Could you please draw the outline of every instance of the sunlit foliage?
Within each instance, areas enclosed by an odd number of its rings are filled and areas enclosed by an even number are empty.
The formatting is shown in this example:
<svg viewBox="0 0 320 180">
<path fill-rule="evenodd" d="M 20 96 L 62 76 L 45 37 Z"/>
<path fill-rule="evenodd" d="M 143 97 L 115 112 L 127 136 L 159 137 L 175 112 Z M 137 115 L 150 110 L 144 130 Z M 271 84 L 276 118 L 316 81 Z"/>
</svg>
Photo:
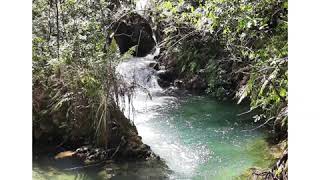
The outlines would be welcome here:
<svg viewBox="0 0 320 180">
<path fill-rule="evenodd" d="M 225 97 L 236 99 L 239 103 L 246 99 L 251 100 L 251 109 L 262 109 L 261 113 L 257 113 L 254 117 L 255 121 L 265 120 L 263 125 L 269 124 L 278 129 L 286 130 L 287 120 L 287 96 L 288 70 L 287 72 L 288 53 L 287 30 L 288 30 L 287 13 L 288 4 L 286 0 L 229 0 L 183 1 L 185 0 L 173 1 L 167 1 L 159 2 L 158 10 L 160 15 L 157 19 L 159 23 L 166 24 L 163 27 L 164 37 L 162 46 L 171 52 L 172 57 L 177 57 L 179 71 L 184 76 L 191 76 L 202 71 L 206 72 L 206 79 L 209 86 L 206 92 L 222 100 Z"/>
<path fill-rule="evenodd" d="M 108 138 L 108 121 L 110 118 L 110 108 L 118 104 L 120 99 L 125 97 L 125 87 L 117 77 L 115 72 L 115 68 L 121 58 L 118 52 L 117 44 L 113 41 L 109 47 L 105 49 L 105 36 L 104 27 L 106 23 L 112 20 L 107 18 L 113 8 L 112 3 L 99 1 L 82 1 L 68 0 L 64 1 L 52 0 L 35 0 L 33 3 L 33 37 L 32 41 L 33 55 L 33 123 L 34 137 L 39 137 L 43 134 L 55 133 L 67 140 L 85 136 L 101 145 L 107 144 Z"/>
</svg>

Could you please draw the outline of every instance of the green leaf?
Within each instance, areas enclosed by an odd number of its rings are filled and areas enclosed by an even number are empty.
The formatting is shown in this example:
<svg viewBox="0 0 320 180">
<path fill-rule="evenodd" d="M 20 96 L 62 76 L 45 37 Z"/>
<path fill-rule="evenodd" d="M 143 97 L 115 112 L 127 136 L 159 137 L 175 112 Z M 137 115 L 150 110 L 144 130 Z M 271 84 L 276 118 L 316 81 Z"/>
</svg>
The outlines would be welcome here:
<svg viewBox="0 0 320 180">
<path fill-rule="evenodd" d="M 171 2 L 169 1 L 165 1 L 162 5 L 162 7 L 168 10 L 171 10 L 172 8 L 173 7 Z"/>
<path fill-rule="evenodd" d="M 280 96 L 285 97 L 287 94 L 287 90 L 283 88 L 281 88 L 280 91 Z"/>
</svg>

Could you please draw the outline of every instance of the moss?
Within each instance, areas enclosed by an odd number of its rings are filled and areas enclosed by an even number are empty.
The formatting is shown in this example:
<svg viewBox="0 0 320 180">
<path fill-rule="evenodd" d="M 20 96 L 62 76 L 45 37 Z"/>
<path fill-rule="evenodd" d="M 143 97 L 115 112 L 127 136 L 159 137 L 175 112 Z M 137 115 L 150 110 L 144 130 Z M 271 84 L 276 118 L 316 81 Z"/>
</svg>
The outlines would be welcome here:
<svg viewBox="0 0 320 180">
<path fill-rule="evenodd" d="M 235 177 L 234 180 L 247 180 L 252 178 L 252 172 L 253 174 L 252 169 L 249 169 L 247 170 L 244 172 L 243 171 L 243 175 L 242 173 L 239 177 Z"/>
<path fill-rule="evenodd" d="M 252 144 L 249 144 L 248 147 L 250 154 L 255 155 L 253 156 L 257 157 L 261 156 L 257 159 L 255 163 L 257 167 L 266 168 L 270 166 L 274 163 L 275 159 L 275 158 L 272 153 L 271 148 L 265 140 L 266 139 L 261 139 L 256 141 Z M 262 156 L 262 159 L 261 157 Z"/>
<path fill-rule="evenodd" d="M 255 179 L 259 180 L 264 178 L 254 175 L 254 172 L 261 172 L 269 170 L 277 161 L 282 155 L 284 151 L 287 147 L 287 142 L 286 140 L 274 145 L 267 144 L 269 143 L 263 139 L 257 141 L 253 144 L 249 145 L 250 151 L 250 153 L 257 155 L 262 154 L 263 158 L 258 159 L 256 163 L 257 167 L 252 168 L 248 169 L 245 171 L 239 176 L 234 178 L 234 179 L 241 180 Z M 275 173 L 281 174 L 283 169 L 282 168 L 280 173 L 276 171 Z M 284 170 L 284 171 L 288 171 L 287 165 Z"/>
</svg>

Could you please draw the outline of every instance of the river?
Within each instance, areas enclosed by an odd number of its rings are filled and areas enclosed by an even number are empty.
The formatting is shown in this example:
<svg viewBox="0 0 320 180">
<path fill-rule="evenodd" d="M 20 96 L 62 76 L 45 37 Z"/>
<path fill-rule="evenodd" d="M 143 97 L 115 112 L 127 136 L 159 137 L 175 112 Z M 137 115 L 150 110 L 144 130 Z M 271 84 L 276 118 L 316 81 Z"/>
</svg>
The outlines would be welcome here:
<svg viewBox="0 0 320 180">
<path fill-rule="evenodd" d="M 108 165 L 101 169 L 95 169 L 76 171 L 64 171 L 54 167 L 47 167 L 34 162 L 33 167 L 33 179 L 137 179 L 215 179 L 219 180 L 227 179 L 231 179 L 240 175 L 249 168 L 256 166 L 263 167 L 267 167 L 271 162 L 267 152 L 268 147 L 265 141 L 266 133 L 262 130 L 248 130 L 258 126 L 247 116 L 239 116 L 237 115 L 248 110 L 248 106 L 242 106 L 227 102 L 220 102 L 208 97 L 190 95 L 186 94 L 182 96 L 169 96 L 157 83 L 157 72 L 148 65 L 154 61 L 152 56 L 143 58 L 133 58 L 123 62 L 118 66 L 117 70 L 124 78 L 127 83 L 136 82 L 141 88 L 137 88 L 133 102 L 134 112 L 127 107 L 125 113 L 130 118 L 133 120 L 144 143 L 148 144 L 154 152 L 160 156 L 167 165 L 170 170 L 166 170 L 154 164 L 140 162 L 120 163 L 115 163 Z M 144 90 L 147 89 L 148 93 Z"/>
</svg>

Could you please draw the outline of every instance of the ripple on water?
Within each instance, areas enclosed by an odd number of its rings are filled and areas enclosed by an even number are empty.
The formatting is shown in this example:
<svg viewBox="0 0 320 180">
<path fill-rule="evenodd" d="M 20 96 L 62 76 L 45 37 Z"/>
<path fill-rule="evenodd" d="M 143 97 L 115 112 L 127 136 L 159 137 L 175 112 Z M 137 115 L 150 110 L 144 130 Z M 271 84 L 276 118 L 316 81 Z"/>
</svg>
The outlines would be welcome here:
<svg viewBox="0 0 320 180">
<path fill-rule="evenodd" d="M 155 115 L 141 115 L 140 118 L 149 120 L 147 121 L 142 120 L 143 123 L 138 123 L 137 128 L 145 143 L 150 145 L 153 151 L 161 156 L 167 163 L 174 173 L 171 178 L 175 179 L 179 178 L 186 179 L 210 178 L 222 179 L 239 175 L 248 168 L 254 166 L 258 157 L 251 154 L 248 148 L 249 144 L 264 138 L 264 133 L 257 131 L 249 132 L 241 131 L 252 126 L 243 123 L 237 119 L 237 114 L 245 111 L 245 107 L 241 107 L 230 104 L 220 104 L 211 99 L 195 97 L 185 101 L 179 102 L 178 109 L 176 106 L 164 112 Z M 152 114 L 157 109 L 148 112 Z M 167 106 L 167 102 L 162 105 Z"/>
<path fill-rule="evenodd" d="M 137 88 L 133 101 L 134 113 L 132 113 L 132 107 L 126 107 L 125 115 L 129 118 L 133 120 L 144 143 L 150 145 L 153 151 L 162 158 L 173 172 L 170 179 L 230 179 L 234 176 L 237 176 L 247 169 L 258 164 L 263 167 L 269 165 L 265 160 L 264 151 L 267 147 L 263 140 L 265 135 L 259 131 L 241 131 L 244 129 L 252 129 L 253 125 L 245 124 L 236 114 L 245 112 L 247 108 L 228 103 L 222 103 L 205 97 L 197 96 L 186 98 L 178 98 L 164 95 L 162 90 L 156 82 L 155 74 L 153 69 L 146 67 L 150 63 L 150 59 L 142 58 L 133 58 L 132 61 L 122 62 L 117 69 L 123 75 L 128 83 L 135 79 L 144 86 L 147 87 L 152 97 L 152 101 L 142 89 Z M 119 165 L 121 174 L 113 177 L 116 179 L 144 179 L 146 173 L 153 177 L 163 177 L 163 173 L 155 166 L 151 166 L 144 164 L 132 163 L 124 166 Z M 97 172 L 89 175 L 85 174 L 87 179 L 96 179 Z M 127 99 L 123 107 L 129 103 Z M 257 146 L 253 145 L 257 142 L 261 142 Z M 38 170 L 33 171 L 39 176 Z M 78 176 L 73 174 L 72 178 Z M 44 174 L 52 171 L 48 170 Z M 71 175 L 66 173 L 66 177 Z M 107 174 L 102 177 L 106 178 Z"/>
</svg>

